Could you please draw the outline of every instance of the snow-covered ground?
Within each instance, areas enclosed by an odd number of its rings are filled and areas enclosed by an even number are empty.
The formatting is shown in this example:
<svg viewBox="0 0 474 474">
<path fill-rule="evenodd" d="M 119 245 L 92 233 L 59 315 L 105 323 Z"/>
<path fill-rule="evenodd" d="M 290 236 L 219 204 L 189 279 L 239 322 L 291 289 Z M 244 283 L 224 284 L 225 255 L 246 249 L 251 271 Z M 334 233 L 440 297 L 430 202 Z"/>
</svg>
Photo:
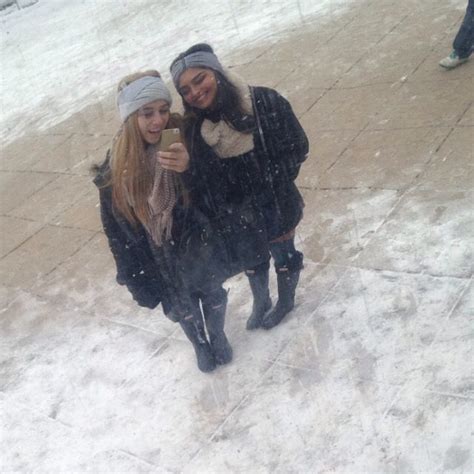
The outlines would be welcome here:
<svg viewBox="0 0 474 474">
<path fill-rule="evenodd" d="M 40 0 L 33 7 L 1 11 L 2 140 L 14 143 L 2 149 L 0 223 L 4 230 L 0 240 L 0 440 L 0 472 L 131 472 L 254 473 L 325 472 L 337 473 L 472 472 L 473 341 L 472 231 L 473 134 L 472 82 L 474 61 L 447 73 L 437 63 L 448 52 L 467 0 L 226 0 L 213 2 L 122 0 Z M 138 308 L 126 290 L 115 283 L 115 266 L 98 218 L 97 196 L 87 172 L 90 162 L 103 159 L 112 132 L 90 110 L 75 114 L 112 92 L 119 77 L 135 69 L 153 67 L 165 72 L 173 56 L 196 41 L 209 41 L 225 59 L 264 44 L 263 56 L 241 68 L 267 82 L 279 75 L 278 91 L 287 92 L 311 140 L 311 153 L 298 178 L 306 203 L 305 216 L 297 231 L 297 246 L 306 254 L 294 311 L 273 331 L 245 331 L 245 321 L 251 309 L 250 291 L 244 274 L 225 283 L 230 292 L 226 330 L 234 350 L 234 361 L 209 375 L 198 372 L 191 347 L 179 328 L 157 311 Z M 70 116 L 60 132 L 34 133 Z M 271 294 L 276 302 L 275 275 L 271 273 Z"/>
<path fill-rule="evenodd" d="M 178 53 L 196 42 L 210 42 L 219 54 L 225 54 L 237 47 L 267 39 L 302 21 L 326 21 L 334 15 L 341 14 L 346 6 L 355 0 L 290 0 L 286 1 L 250 0 L 201 1 L 127 0 L 41 0 L 27 9 L 11 10 L 0 17 L 2 36 L 1 50 L 2 90 L 0 128 L 1 138 L 8 143 L 31 130 L 33 122 L 41 131 L 67 118 L 74 112 L 108 94 L 122 76 L 134 70 L 152 67 L 160 70 L 168 78 L 168 65 Z"/>
</svg>

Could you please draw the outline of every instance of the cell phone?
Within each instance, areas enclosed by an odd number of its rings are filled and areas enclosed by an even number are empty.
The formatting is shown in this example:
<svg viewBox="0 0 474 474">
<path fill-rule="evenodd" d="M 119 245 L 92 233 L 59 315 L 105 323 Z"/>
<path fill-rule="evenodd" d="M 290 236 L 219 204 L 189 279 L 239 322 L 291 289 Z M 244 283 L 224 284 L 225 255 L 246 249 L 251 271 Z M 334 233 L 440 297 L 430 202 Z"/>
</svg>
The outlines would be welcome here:
<svg viewBox="0 0 474 474">
<path fill-rule="evenodd" d="M 160 151 L 167 151 L 172 144 L 177 143 L 181 143 L 181 136 L 179 128 L 173 128 L 171 129 L 166 129 L 162 131 L 161 136 L 159 147 Z"/>
</svg>

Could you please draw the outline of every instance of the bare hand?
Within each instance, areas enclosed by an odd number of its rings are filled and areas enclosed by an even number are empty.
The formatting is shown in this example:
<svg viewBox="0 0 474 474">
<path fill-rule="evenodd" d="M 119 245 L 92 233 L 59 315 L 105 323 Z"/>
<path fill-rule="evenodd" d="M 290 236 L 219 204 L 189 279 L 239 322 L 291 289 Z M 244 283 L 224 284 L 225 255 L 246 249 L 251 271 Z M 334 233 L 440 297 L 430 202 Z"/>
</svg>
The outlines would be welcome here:
<svg viewBox="0 0 474 474">
<path fill-rule="evenodd" d="M 160 151 L 157 153 L 158 159 L 160 163 L 164 169 L 173 171 L 181 173 L 187 170 L 189 166 L 189 155 L 185 147 L 182 143 L 174 143 L 169 147 L 168 151 Z"/>
</svg>

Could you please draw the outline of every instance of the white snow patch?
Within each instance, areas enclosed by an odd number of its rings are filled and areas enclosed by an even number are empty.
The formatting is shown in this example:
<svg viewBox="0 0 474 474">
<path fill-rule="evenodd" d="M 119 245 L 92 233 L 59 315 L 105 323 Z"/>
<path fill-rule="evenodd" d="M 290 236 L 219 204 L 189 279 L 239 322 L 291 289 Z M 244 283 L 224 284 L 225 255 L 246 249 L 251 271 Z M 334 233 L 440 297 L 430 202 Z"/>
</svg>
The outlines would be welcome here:
<svg viewBox="0 0 474 474">
<path fill-rule="evenodd" d="M 82 108 L 101 99 L 113 90 L 119 79 L 132 71 L 151 67 L 159 69 L 167 80 L 169 64 L 177 54 L 196 42 L 210 42 L 221 56 L 243 45 L 265 41 L 290 27 L 311 21 L 324 22 L 343 12 L 352 0 L 296 0 L 285 2 L 269 2 L 265 0 L 215 2 L 210 0 L 171 2 L 152 0 L 43 0 L 28 8 L 15 11 L 1 17 L 2 87 L 0 126 L 2 139 L 8 142 L 35 129 L 44 130 L 65 119 Z"/>
</svg>

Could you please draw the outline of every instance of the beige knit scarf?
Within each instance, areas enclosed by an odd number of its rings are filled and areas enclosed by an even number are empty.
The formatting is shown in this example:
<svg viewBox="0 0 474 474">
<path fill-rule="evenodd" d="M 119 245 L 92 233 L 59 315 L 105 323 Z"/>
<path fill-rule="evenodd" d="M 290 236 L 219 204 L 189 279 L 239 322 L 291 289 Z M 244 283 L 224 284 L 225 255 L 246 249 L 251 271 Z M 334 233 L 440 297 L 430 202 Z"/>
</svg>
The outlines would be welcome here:
<svg viewBox="0 0 474 474">
<path fill-rule="evenodd" d="M 254 141 L 252 133 L 243 133 L 236 130 L 229 125 L 223 120 L 215 123 L 206 118 L 202 123 L 201 128 L 201 134 L 204 140 L 214 151 L 220 158 L 228 158 L 246 153 L 254 149 Z M 226 70 L 226 77 L 237 87 L 245 114 L 253 115 L 252 103 L 249 86 L 238 76 Z"/>
<path fill-rule="evenodd" d="M 150 215 L 150 219 L 148 225 L 148 230 L 157 246 L 161 246 L 163 242 L 170 239 L 173 223 L 173 210 L 177 200 L 177 177 L 175 172 L 163 169 L 156 156 L 157 147 L 151 146 L 146 150 L 151 171 L 154 175 L 153 186 L 150 194 L 148 198 L 148 203 Z"/>
</svg>

